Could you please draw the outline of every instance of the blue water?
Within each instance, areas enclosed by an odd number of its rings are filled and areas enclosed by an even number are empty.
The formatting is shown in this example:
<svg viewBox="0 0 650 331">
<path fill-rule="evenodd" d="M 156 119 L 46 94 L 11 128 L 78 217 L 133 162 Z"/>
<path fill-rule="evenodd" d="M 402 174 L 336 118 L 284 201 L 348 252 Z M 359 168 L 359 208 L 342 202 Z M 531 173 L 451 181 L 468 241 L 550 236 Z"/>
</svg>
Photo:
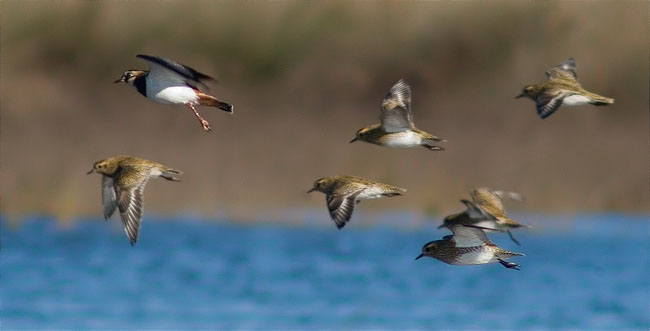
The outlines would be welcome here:
<svg viewBox="0 0 650 331">
<path fill-rule="evenodd" d="M 433 226 L 405 229 L 386 226 L 364 227 L 351 223 L 339 232 L 332 226 L 237 225 L 229 223 L 145 220 L 139 242 L 132 248 L 121 230 L 100 220 L 82 221 L 69 228 L 61 228 L 52 220 L 38 219 L 28 221 L 15 230 L 3 226 L 0 260 L 1 280 L 0 320 L 2 329 L 173 329 L 177 328 L 228 329 L 550 329 L 645 329 L 649 328 L 650 252 L 647 216 L 599 215 L 573 218 L 550 230 L 537 224 L 536 230 L 522 230 L 515 232 L 522 245 L 518 247 L 502 234 L 490 236 L 502 247 L 523 252 L 528 256 L 512 259 L 523 266 L 521 271 L 509 270 L 497 264 L 477 266 L 451 266 L 432 259 L 414 260 L 424 243 L 448 233 Z"/>
</svg>

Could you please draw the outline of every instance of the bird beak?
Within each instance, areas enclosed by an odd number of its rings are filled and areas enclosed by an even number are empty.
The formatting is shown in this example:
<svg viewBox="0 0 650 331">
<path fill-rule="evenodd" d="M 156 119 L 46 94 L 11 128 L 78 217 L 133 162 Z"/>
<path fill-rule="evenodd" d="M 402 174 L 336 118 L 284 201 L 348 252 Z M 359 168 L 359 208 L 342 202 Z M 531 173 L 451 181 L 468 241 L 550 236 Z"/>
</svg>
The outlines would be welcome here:
<svg viewBox="0 0 650 331">
<path fill-rule="evenodd" d="M 116 84 L 114 83 L 119 83 L 125 81 L 121 78 L 119 79 L 114 81 L 113 83 Z"/>
<path fill-rule="evenodd" d="M 306 192 L 306 193 L 310 193 L 316 190 L 314 189 L 316 188 L 311 188 L 311 189 Z"/>
<path fill-rule="evenodd" d="M 95 170 L 94 168 L 92 169 L 85 174 L 89 175 L 87 174 L 91 174 L 96 171 Z"/>
<path fill-rule="evenodd" d="M 443 224 L 439 226 L 438 229 L 440 229 L 446 226 L 447 225 Z"/>
<path fill-rule="evenodd" d="M 423 258 L 423 254 L 421 254 L 414 259 L 417 260 L 421 258 L 422 256 Z"/>
<path fill-rule="evenodd" d="M 356 137 L 349 142 L 350 143 L 352 143 L 358 140 L 358 137 Z"/>
<path fill-rule="evenodd" d="M 513 99 L 517 99 L 525 96 L 525 95 L 522 91 L 522 93 L 514 97 L 516 98 Z"/>
</svg>

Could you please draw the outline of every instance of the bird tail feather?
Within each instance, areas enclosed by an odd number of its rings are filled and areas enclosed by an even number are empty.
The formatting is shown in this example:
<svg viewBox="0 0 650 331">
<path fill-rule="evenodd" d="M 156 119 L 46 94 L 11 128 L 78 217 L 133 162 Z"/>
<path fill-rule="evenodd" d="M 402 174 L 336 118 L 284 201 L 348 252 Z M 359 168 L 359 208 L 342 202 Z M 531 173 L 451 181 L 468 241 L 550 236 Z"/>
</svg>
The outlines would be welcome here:
<svg viewBox="0 0 650 331">
<path fill-rule="evenodd" d="M 388 192 L 383 193 L 382 195 L 386 197 L 398 196 L 401 195 L 406 192 L 406 190 L 402 188 L 398 187 L 391 187 L 391 190 Z"/>
<path fill-rule="evenodd" d="M 199 100 L 199 104 L 203 106 L 215 107 L 232 114 L 234 110 L 234 106 L 228 103 L 224 102 L 221 101 L 209 95 L 202 93 L 198 93 Z"/>
<path fill-rule="evenodd" d="M 614 103 L 614 99 L 613 98 L 601 97 L 599 98 L 593 99 L 592 104 L 598 106 L 602 106 L 612 104 Z"/>
</svg>

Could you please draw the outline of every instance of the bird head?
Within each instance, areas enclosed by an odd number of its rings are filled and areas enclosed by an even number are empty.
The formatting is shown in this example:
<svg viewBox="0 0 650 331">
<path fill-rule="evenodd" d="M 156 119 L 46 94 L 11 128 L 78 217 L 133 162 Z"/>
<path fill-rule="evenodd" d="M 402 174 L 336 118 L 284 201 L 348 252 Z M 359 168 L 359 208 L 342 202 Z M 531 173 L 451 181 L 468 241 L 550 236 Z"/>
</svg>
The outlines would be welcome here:
<svg viewBox="0 0 650 331">
<path fill-rule="evenodd" d="M 314 191 L 318 191 L 323 193 L 327 193 L 327 189 L 328 189 L 331 183 L 331 179 L 329 178 L 321 178 L 315 181 L 313 186 L 307 193 L 313 192 Z"/>
<path fill-rule="evenodd" d="M 537 85 L 528 85 L 523 88 L 521 93 L 514 98 L 517 98 L 526 97 L 526 96 L 534 100 L 537 96 L 541 90 L 541 88 Z"/>
<path fill-rule="evenodd" d="M 94 163 L 93 168 L 89 171 L 86 173 L 88 174 L 95 173 L 93 172 L 99 173 L 105 175 L 110 175 L 114 173 L 117 169 L 117 162 L 109 158 L 110 159 L 101 160 Z"/>
<path fill-rule="evenodd" d="M 422 247 L 422 251 L 420 255 L 419 255 L 414 259 L 416 260 L 424 256 L 434 257 L 433 256 L 434 252 L 436 251 L 438 247 L 439 241 L 432 241 L 427 243 Z"/>
<path fill-rule="evenodd" d="M 363 128 L 358 130 L 355 135 L 355 138 L 354 138 L 349 142 L 352 143 L 359 140 L 364 141 L 366 141 L 368 138 L 370 134 L 370 132 L 373 127 L 365 127 Z"/>
<path fill-rule="evenodd" d="M 133 85 L 136 78 L 144 74 L 145 74 L 145 72 L 140 70 L 128 70 L 123 73 L 123 74 L 120 79 L 114 81 L 113 83 L 125 82 L 131 85 Z"/>
</svg>

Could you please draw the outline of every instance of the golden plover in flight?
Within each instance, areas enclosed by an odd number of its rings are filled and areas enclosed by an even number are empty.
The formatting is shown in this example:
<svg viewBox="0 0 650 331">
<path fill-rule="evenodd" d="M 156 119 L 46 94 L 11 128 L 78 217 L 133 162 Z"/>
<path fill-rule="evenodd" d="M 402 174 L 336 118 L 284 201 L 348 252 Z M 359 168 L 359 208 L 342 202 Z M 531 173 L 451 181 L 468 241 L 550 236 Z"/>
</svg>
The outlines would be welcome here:
<svg viewBox="0 0 650 331">
<path fill-rule="evenodd" d="M 362 200 L 401 195 L 407 190 L 395 186 L 379 183 L 353 176 L 333 176 L 319 179 L 315 182 L 313 188 L 307 192 L 319 191 L 326 195 L 326 202 L 330 215 L 339 230 L 349 221 L 354 209 L 355 204 Z"/>
<path fill-rule="evenodd" d="M 523 256 L 525 254 L 508 251 L 497 246 L 489 240 L 481 227 L 470 225 L 452 225 L 448 227 L 452 231 L 453 235 L 448 235 L 439 240 L 429 242 L 423 246 L 421 254 L 415 258 L 416 260 L 424 256 L 435 258 L 443 262 L 454 265 L 467 265 L 484 264 L 498 262 L 507 268 L 519 270 L 519 265 L 505 260 L 514 256 Z"/>
<path fill-rule="evenodd" d="M 574 58 L 570 58 L 562 64 L 550 68 L 545 72 L 548 77 L 548 81 L 540 84 L 535 84 L 524 86 L 522 93 L 514 98 L 528 97 L 536 102 L 537 112 L 542 119 L 548 117 L 561 106 L 573 106 L 590 104 L 598 106 L 608 105 L 614 103 L 614 99 L 605 97 L 585 90 L 577 80 L 576 65 Z"/>
<path fill-rule="evenodd" d="M 149 62 L 150 66 L 150 71 L 134 70 L 126 70 L 120 78 L 113 83 L 124 82 L 134 86 L 137 91 L 149 99 L 160 103 L 173 104 L 181 104 L 186 106 L 192 110 L 206 132 L 211 130 L 209 122 L 200 115 L 194 106 L 206 106 L 218 108 L 229 113 L 233 113 L 233 105 L 220 101 L 214 97 L 203 92 L 198 89 L 198 85 L 205 86 L 204 81 L 210 80 L 214 80 L 214 78 L 199 72 L 187 66 L 165 58 L 140 54 L 136 56 Z"/>
<path fill-rule="evenodd" d="M 382 101 L 381 108 L 381 123 L 368 126 L 357 131 L 355 138 L 350 141 L 350 143 L 360 140 L 370 143 L 388 147 L 403 148 L 422 146 L 432 150 L 444 150 L 444 148 L 435 145 L 436 142 L 442 142 L 446 141 L 427 132 L 417 129 L 414 125 L 411 110 L 411 91 L 409 85 L 403 80 L 399 80 L 389 91 Z"/>
<path fill-rule="evenodd" d="M 127 237 L 132 245 L 137 241 L 143 213 L 143 190 L 149 178 L 160 177 L 173 181 L 180 181 L 173 175 L 182 174 L 181 171 L 170 168 L 158 163 L 130 156 L 116 156 L 95 162 L 91 170 L 86 174 L 97 173 L 102 174 L 102 197 L 104 218 L 109 219 L 118 207 Z"/>
<path fill-rule="evenodd" d="M 501 232 L 504 231 L 508 233 L 513 242 L 520 244 L 518 240 L 513 236 L 510 230 L 519 227 L 525 227 L 529 228 L 529 226 L 518 223 L 507 216 L 501 199 L 506 198 L 523 201 L 523 197 L 518 193 L 503 191 L 493 190 L 483 187 L 469 191 L 473 201 L 462 199 L 461 202 L 465 204 L 467 208 L 465 211 L 445 217 L 444 221 L 440 228 L 458 224 L 479 226 L 488 232 L 493 229 Z"/>
</svg>

